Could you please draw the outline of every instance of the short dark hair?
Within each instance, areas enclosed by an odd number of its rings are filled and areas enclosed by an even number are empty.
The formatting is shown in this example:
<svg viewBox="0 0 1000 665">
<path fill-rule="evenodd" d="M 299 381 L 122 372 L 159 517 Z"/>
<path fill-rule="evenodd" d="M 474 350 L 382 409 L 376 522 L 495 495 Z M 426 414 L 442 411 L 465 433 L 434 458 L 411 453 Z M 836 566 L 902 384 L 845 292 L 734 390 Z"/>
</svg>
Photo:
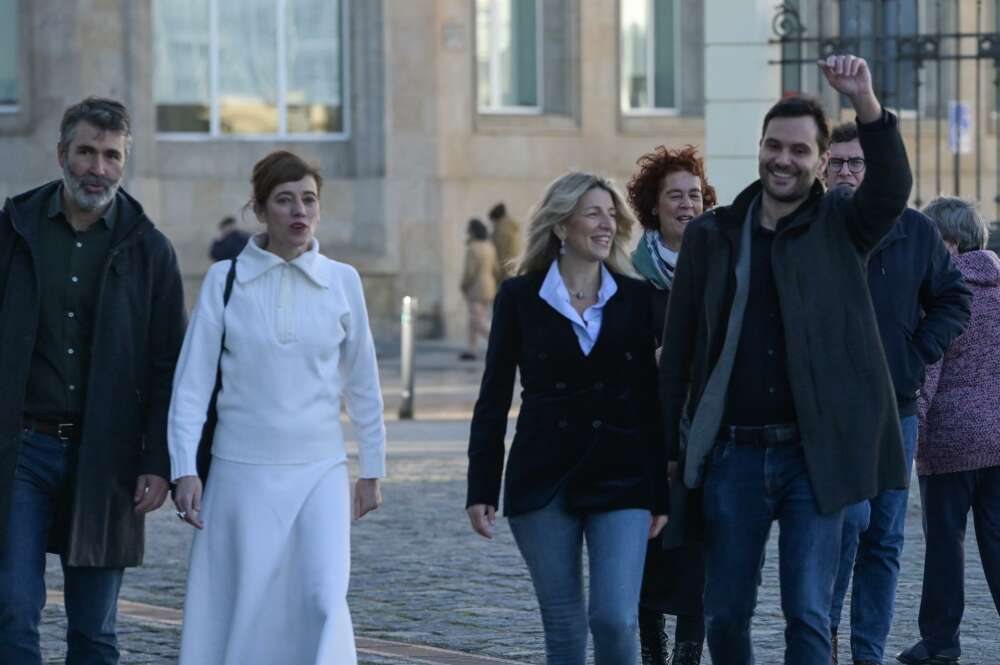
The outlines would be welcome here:
<svg viewBox="0 0 1000 665">
<path fill-rule="evenodd" d="M 859 136 L 856 122 L 845 122 L 834 127 L 831 133 L 830 140 L 830 144 L 843 143 L 847 143 L 858 139 Z"/>
<path fill-rule="evenodd" d="M 473 218 L 468 221 L 467 230 L 469 237 L 478 240 L 486 240 L 489 236 L 488 230 L 485 224 L 479 218 Z"/>
<path fill-rule="evenodd" d="M 506 216 L 507 214 L 506 208 L 504 203 L 500 202 L 493 206 L 490 210 L 488 214 L 489 219 L 494 222 Z"/>
<path fill-rule="evenodd" d="M 253 193 L 250 203 L 256 212 L 265 208 L 270 193 L 279 185 L 289 182 L 296 182 L 307 176 L 312 176 L 316 182 L 318 195 L 322 187 L 322 179 L 318 168 L 312 166 L 293 153 L 283 150 L 278 150 L 272 152 L 255 164 L 251 177 Z"/>
<path fill-rule="evenodd" d="M 60 126 L 60 136 L 58 147 L 60 153 L 66 149 L 74 138 L 77 127 L 81 121 L 85 121 L 103 131 L 121 132 L 126 138 L 126 155 L 130 152 L 132 144 L 131 117 L 127 109 L 121 102 L 114 99 L 91 96 L 65 109 Z"/>
<path fill-rule="evenodd" d="M 762 129 L 762 138 L 766 133 L 769 122 L 774 118 L 786 118 L 808 116 L 813 118 L 817 126 L 816 141 L 821 154 L 828 150 L 830 141 L 830 131 L 828 122 L 822 106 L 818 100 L 808 97 L 792 96 L 785 98 L 774 104 L 764 117 Z"/>
</svg>

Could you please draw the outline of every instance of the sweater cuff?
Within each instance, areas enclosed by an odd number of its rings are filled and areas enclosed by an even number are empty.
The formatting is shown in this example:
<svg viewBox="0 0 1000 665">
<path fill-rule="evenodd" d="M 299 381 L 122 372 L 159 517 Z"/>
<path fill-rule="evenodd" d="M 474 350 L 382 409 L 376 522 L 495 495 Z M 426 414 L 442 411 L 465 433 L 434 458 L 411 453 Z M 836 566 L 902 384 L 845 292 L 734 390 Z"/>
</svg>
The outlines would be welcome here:
<svg viewBox="0 0 1000 665">
<path fill-rule="evenodd" d="M 374 455 L 370 457 L 366 456 L 359 459 L 359 478 L 372 479 L 386 477 L 385 462 L 385 456 L 383 455 Z"/>
<path fill-rule="evenodd" d="M 171 459 L 171 482 L 175 482 L 180 478 L 186 476 L 197 476 L 198 474 L 196 458 L 192 457 L 191 459 L 179 459 L 175 458 Z"/>
</svg>

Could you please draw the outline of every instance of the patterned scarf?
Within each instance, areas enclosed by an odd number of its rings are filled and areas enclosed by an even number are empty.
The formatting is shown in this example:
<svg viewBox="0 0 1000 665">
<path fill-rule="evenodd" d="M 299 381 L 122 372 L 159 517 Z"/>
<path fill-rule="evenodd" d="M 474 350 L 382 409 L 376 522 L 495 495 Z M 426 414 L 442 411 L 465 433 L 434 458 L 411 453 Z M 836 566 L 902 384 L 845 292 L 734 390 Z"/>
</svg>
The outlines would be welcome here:
<svg viewBox="0 0 1000 665">
<path fill-rule="evenodd" d="M 672 287 L 672 282 L 678 254 L 669 249 L 663 242 L 659 231 L 655 230 L 647 230 L 644 234 L 643 241 L 646 243 L 649 253 L 653 260 L 653 264 L 661 278 L 665 283 L 668 289 Z"/>
</svg>

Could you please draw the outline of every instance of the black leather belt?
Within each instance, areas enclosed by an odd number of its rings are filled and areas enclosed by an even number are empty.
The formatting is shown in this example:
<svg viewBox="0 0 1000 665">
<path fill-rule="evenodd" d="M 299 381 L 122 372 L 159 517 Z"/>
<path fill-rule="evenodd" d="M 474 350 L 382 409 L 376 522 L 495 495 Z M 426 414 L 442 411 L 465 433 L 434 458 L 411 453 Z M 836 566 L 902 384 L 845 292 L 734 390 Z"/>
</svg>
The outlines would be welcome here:
<svg viewBox="0 0 1000 665">
<path fill-rule="evenodd" d="M 57 438 L 63 441 L 79 441 L 82 429 L 79 420 L 68 418 L 56 420 L 41 420 L 25 416 L 23 420 L 23 426 L 37 433 Z"/>
<path fill-rule="evenodd" d="M 797 445 L 800 440 L 800 434 L 796 423 L 784 423 L 780 424 L 759 426 L 721 426 L 718 435 L 718 440 L 732 442 L 736 444 L 767 448 L 772 447 Z"/>
</svg>

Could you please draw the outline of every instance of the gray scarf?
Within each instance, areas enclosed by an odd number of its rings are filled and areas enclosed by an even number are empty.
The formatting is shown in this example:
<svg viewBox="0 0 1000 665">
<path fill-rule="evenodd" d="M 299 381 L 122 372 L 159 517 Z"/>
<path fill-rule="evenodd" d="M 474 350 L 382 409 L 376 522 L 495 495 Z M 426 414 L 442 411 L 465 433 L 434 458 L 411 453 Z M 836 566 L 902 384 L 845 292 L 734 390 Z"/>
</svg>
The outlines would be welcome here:
<svg viewBox="0 0 1000 665">
<path fill-rule="evenodd" d="M 701 485 L 704 477 L 705 463 L 716 442 L 726 402 L 726 396 L 740 336 L 749 292 L 751 248 L 751 232 L 754 216 L 760 204 L 761 197 L 759 193 L 749 206 L 741 233 L 740 245 L 735 267 L 736 288 L 730 312 L 728 326 L 722 350 L 709 378 L 686 436 L 685 455 L 684 483 L 688 488 L 695 488 Z"/>
</svg>

